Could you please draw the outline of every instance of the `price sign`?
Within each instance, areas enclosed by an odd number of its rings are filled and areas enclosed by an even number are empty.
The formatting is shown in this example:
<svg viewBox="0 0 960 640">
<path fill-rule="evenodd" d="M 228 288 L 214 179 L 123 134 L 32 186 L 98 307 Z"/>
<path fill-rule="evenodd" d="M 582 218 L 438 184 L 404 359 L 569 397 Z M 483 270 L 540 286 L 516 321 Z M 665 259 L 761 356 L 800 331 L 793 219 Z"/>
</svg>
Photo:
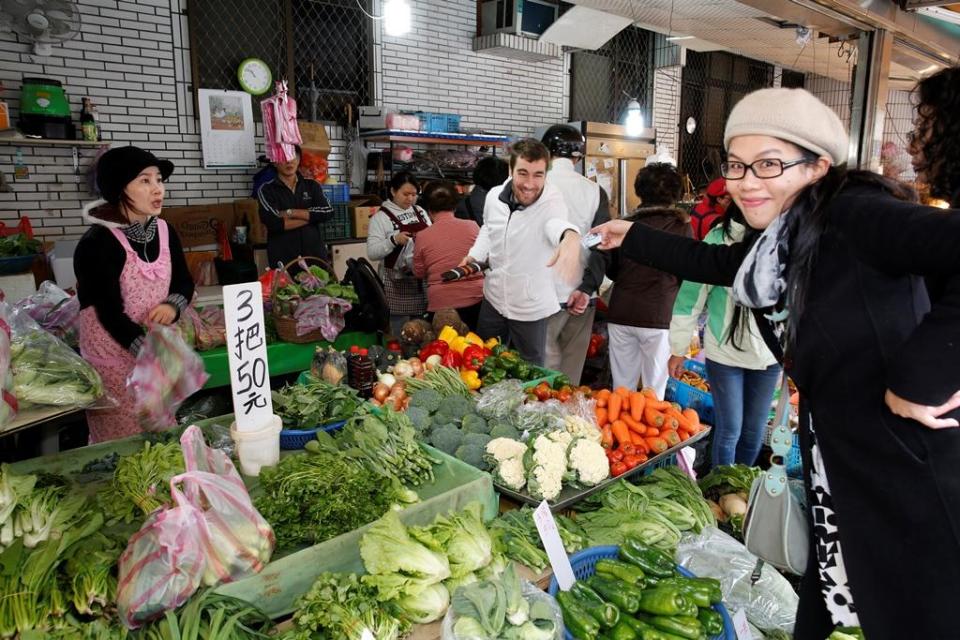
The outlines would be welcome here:
<svg viewBox="0 0 960 640">
<path fill-rule="evenodd" d="M 736 634 L 738 640 L 753 640 L 753 635 L 749 627 L 747 617 L 743 609 L 738 609 L 732 617 L 733 624 Z"/>
<path fill-rule="evenodd" d="M 224 309 L 226 325 L 227 349 L 236 426 L 239 432 L 261 429 L 271 417 L 273 413 L 266 345 L 261 286 L 259 282 L 223 286 Z"/>
<path fill-rule="evenodd" d="M 545 499 L 534 511 L 533 517 L 556 579 L 560 588 L 565 591 L 570 589 L 575 582 L 575 577 L 567 554 L 558 531 L 557 524 Z"/>
</svg>

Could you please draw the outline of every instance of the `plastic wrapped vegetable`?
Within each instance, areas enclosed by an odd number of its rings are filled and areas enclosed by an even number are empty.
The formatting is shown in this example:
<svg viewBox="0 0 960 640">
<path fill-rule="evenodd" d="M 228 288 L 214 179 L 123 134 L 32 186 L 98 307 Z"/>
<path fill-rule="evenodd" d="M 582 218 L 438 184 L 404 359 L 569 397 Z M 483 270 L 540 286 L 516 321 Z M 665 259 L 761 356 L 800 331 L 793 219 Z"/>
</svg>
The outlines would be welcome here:
<svg viewBox="0 0 960 640">
<path fill-rule="evenodd" d="M 347 300 L 325 296 L 316 295 L 307 298 L 298 304 L 293 315 L 297 322 L 297 334 L 303 336 L 319 328 L 325 340 L 332 342 L 344 328 L 345 324 L 344 314 L 351 310 L 352 306 Z"/>
<path fill-rule="evenodd" d="M 103 395 L 103 384 L 99 374 L 92 366 L 65 343 L 43 329 L 24 310 L 14 310 L 12 315 L 11 366 L 13 373 L 14 394 L 22 408 L 28 404 L 85 407 L 93 406 Z"/>
<path fill-rule="evenodd" d="M 69 294 L 59 287 L 53 281 L 44 281 L 36 293 L 22 300 L 16 304 L 15 308 L 27 312 L 43 329 L 70 344 L 76 344 L 76 322 L 80 312 L 80 304 L 78 298 Z"/>
<path fill-rule="evenodd" d="M 184 341 L 175 329 L 164 326 L 153 326 L 147 334 L 133 370 L 127 382 L 127 388 L 133 395 L 142 428 L 148 431 L 160 431 L 176 425 L 175 413 L 184 400 L 203 387 L 208 377 L 201 359 Z"/>
<path fill-rule="evenodd" d="M 11 330 L 9 322 L 9 306 L 5 303 L 0 303 L 0 428 L 15 419 L 18 408 L 18 402 L 13 393 L 14 386 L 11 365 Z"/>
<path fill-rule="evenodd" d="M 509 379 L 483 388 L 477 401 L 477 413 L 486 419 L 496 418 L 505 419 L 510 417 L 523 403 L 526 397 L 522 384 L 519 380 Z"/>
</svg>

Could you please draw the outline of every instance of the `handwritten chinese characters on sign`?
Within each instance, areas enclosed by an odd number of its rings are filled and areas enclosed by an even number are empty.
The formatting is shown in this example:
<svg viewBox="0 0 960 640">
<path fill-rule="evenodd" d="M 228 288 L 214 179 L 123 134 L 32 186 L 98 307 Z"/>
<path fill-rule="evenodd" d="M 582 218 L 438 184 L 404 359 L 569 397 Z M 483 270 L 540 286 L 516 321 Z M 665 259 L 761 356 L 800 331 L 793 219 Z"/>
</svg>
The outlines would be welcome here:
<svg viewBox="0 0 960 640">
<path fill-rule="evenodd" d="M 260 430 L 273 414 L 262 300 L 261 286 L 258 282 L 224 286 L 223 291 L 227 339 L 227 347 L 235 418 L 238 431 Z"/>
</svg>

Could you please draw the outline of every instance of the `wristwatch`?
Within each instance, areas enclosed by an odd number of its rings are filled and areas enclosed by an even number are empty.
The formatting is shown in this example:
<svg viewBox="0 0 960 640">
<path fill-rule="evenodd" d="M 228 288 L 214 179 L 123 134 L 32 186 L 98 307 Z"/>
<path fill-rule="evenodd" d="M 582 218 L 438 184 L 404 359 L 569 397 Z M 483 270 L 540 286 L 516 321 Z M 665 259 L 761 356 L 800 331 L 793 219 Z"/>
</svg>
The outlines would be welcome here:
<svg viewBox="0 0 960 640">
<path fill-rule="evenodd" d="M 284 216 L 289 219 L 290 218 L 292 217 L 293 210 L 288 208 L 284 212 Z"/>
</svg>

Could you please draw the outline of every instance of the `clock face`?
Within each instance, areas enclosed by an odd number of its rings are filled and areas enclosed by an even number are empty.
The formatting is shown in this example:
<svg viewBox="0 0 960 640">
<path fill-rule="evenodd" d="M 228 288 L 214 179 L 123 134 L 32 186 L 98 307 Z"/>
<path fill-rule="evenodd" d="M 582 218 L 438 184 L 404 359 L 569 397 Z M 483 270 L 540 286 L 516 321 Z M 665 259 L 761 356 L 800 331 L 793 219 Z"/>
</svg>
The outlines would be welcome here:
<svg viewBox="0 0 960 640">
<path fill-rule="evenodd" d="M 270 89 L 272 81 L 272 74 L 266 63 L 259 59 L 253 58 L 248 58 L 241 63 L 238 70 L 238 78 L 241 86 L 244 90 L 253 95 L 260 95 L 267 92 Z"/>
</svg>

